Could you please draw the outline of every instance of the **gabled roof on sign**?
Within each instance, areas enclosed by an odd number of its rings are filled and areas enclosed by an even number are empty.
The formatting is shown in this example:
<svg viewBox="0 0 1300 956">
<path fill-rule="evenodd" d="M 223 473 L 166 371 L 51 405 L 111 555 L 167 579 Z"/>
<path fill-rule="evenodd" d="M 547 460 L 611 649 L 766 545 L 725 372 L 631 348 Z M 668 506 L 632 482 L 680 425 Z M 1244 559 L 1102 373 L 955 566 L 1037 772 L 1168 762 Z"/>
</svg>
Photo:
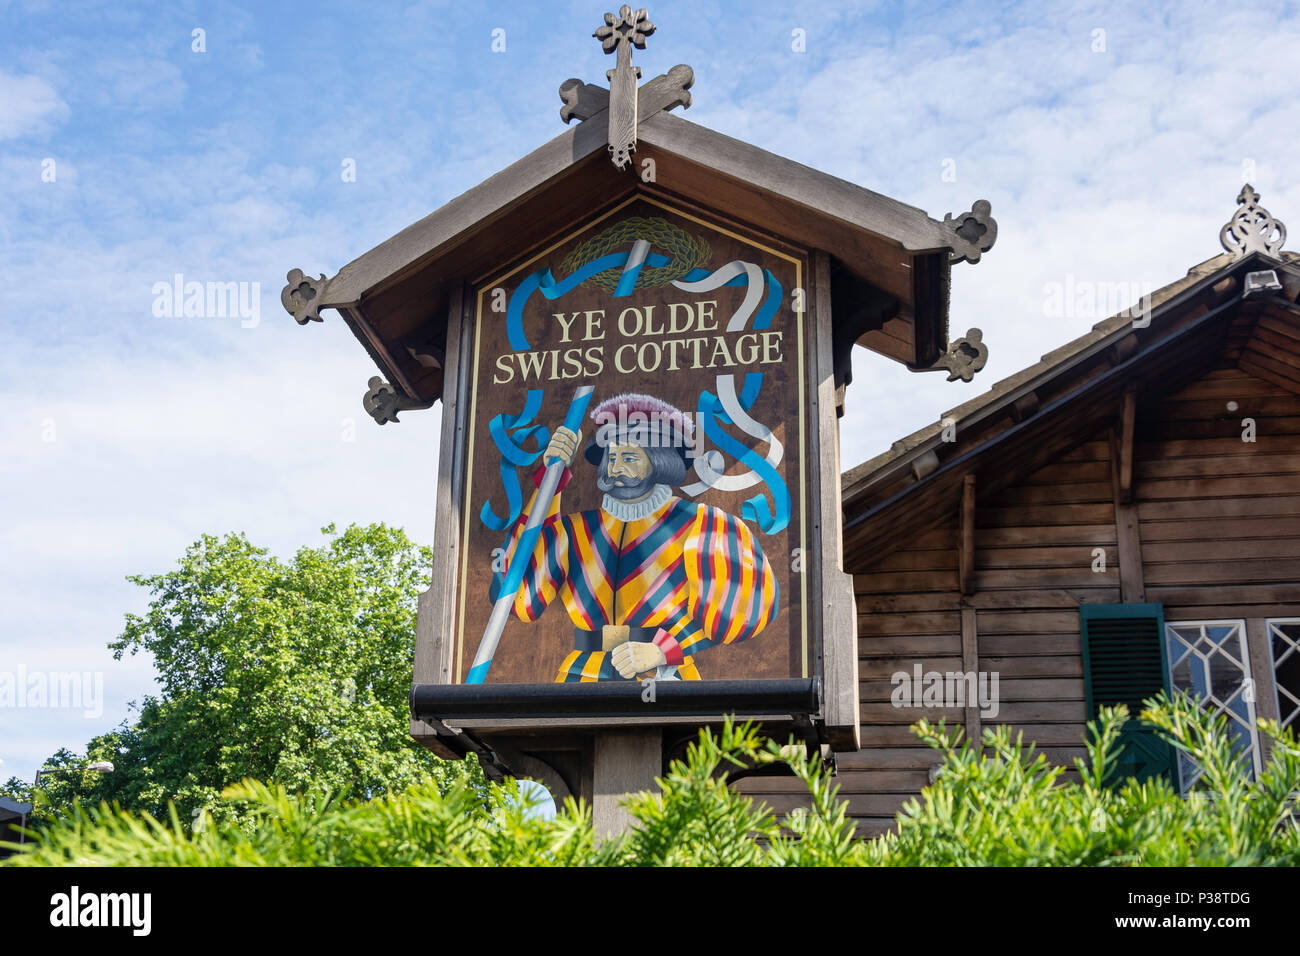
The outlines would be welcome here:
<svg viewBox="0 0 1300 956">
<path fill-rule="evenodd" d="M 934 220 L 922 210 L 683 119 L 662 112 L 641 121 L 638 144 L 657 147 L 730 176 L 747 179 L 757 187 L 889 241 L 910 252 L 934 252 L 948 248 L 950 240 L 942 222 Z M 356 304 L 362 297 L 410 267 L 447 248 L 480 224 L 491 221 L 585 158 L 605 150 L 607 111 L 602 111 L 555 138 L 344 266 L 330 282 L 323 307 Z"/>
<path fill-rule="evenodd" d="M 951 264 L 978 261 L 996 240 L 997 226 L 987 200 L 974 201 L 969 211 L 935 220 L 919 209 L 667 113 L 690 105 L 694 71 L 681 64 L 639 86 L 630 53 L 656 31 L 644 10 L 622 9 L 593 34 L 618 58 L 608 89 L 571 78 L 560 86 L 561 120 L 582 122 L 344 266 L 332 279 L 290 270 L 281 302 L 300 324 L 320 319 L 321 309 L 336 308 L 384 374 L 366 395 L 365 406 L 380 423 L 396 420 L 396 411 L 430 405 L 441 395 L 443 351 L 453 295 L 501 265 L 539 249 L 548 238 L 638 193 L 685 205 L 797 246 L 830 254 L 836 385 L 849 381 L 851 346 L 864 345 L 917 371 L 945 370 L 966 380 L 983 366 L 987 351 L 976 334 L 950 342 L 947 323 Z"/>
<path fill-rule="evenodd" d="M 535 246 L 548 230 L 556 231 L 634 193 L 685 202 L 790 241 L 831 252 L 835 281 L 833 316 L 850 345 L 855 342 L 919 370 L 950 367 L 955 346 L 948 338 L 949 273 L 953 262 L 974 261 L 990 247 L 996 228 L 985 202 L 975 203 L 971 212 L 939 221 L 912 206 L 661 111 L 641 120 L 634 164 L 653 159 L 657 165 L 656 181 L 646 182 L 634 169 L 620 172 L 606 160 L 607 111 L 601 110 L 343 267 L 334 277 L 314 279 L 294 269 L 281 296 L 287 310 L 301 323 L 320 319 L 321 309 L 337 308 L 389 381 L 401 407 L 425 407 L 439 397 L 442 378 L 439 344 L 444 338 L 451 290 Z M 969 222 L 986 235 L 968 239 L 963 226 Z"/>
</svg>

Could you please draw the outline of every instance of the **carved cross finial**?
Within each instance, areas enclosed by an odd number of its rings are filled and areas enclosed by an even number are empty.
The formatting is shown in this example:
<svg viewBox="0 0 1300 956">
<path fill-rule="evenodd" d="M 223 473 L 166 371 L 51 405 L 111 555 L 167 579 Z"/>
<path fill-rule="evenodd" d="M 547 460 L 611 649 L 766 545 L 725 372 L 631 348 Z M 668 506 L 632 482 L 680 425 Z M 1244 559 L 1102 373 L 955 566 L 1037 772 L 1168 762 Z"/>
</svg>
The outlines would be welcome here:
<svg viewBox="0 0 1300 956">
<path fill-rule="evenodd" d="M 1258 205 L 1259 195 L 1250 184 L 1245 184 L 1237 197 L 1238 209 L 1232 219 L 1221 228 L 1220 241 L 1225 250 L 1233 254 L 1234 261 L 1255 252 L 1261 252 L 1276 256 L 1280 253 L 1286 237 L 1286 227 L 1265 209 Z"/>
<path fill-rule="evenodd" d="M 610 83 L 609 106 L 609 151 L 616 167 L 622 169 L 627 166 L 637 141 L 638 103 L 637 81 L 641 74 L 640 68 L 632 65 L 630 48 L 645 49 L 646 38 L 655 32 L 655 25 L 649 20 L 646 8 L 637 9 L 634 13 L 628 5 L 622 5 L 617 17 L 611 13 L 604 14 L 605 25 L 596 30 L 593 36 L 601 41 L 604 53 L 616 53 L 616 67 L 606 73 Z"/>
<path fill-rule="evenodd" d="M 612 53 L 618 48 L 618 65 L 622 66 L 625 62 L 630 63 L 630 51 L 625 49 L 629 42 L 638 49 L 645 49 L 646 38 L 654 33 L 656 28 L 648 18 L 648 12 L 644 7 L 633 12 L 628 5 L 622 5 L 617 17 L 611 13 L 604 14 L 605 25 L 597 29 L 592 36 L 601 40 L 604 53 Z"/>
</svg>

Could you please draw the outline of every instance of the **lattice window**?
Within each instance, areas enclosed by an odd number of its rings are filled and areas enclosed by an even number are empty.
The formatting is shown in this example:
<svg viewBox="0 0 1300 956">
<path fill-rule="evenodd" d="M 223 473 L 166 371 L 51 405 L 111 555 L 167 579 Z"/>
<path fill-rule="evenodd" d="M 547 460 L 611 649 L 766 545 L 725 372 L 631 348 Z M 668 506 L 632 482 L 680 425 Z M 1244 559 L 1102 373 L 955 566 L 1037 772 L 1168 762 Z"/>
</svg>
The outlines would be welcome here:
<svg viewBox="0 0 1300 956">
<path fill-rule="evenodd" d="M 1274 674 L 1279 721 L 1284 728 L 1289 726 L 1300 731 L 1300 619 L 1267 620 L 1267 630 Z"/>
<path fill-rule="evenodd" d="M 1170 678 L 1175 689 L 1188 692 L 1200 699 L 1202 709 L 1227 716 L 1234 743 L 1234 751 L 1244 756 L 1255 775 L 1260 771 L 1260 750 L 1255 724 L 1254 696 L 1243 621 L 1208 621 L 1204 622 L 1166 622 L 1166 632 Z M 1186 793 L 1195 787 L 1202 770 L 1181 751 L 1178 760 L 1182 792 Z"/>
</svg>

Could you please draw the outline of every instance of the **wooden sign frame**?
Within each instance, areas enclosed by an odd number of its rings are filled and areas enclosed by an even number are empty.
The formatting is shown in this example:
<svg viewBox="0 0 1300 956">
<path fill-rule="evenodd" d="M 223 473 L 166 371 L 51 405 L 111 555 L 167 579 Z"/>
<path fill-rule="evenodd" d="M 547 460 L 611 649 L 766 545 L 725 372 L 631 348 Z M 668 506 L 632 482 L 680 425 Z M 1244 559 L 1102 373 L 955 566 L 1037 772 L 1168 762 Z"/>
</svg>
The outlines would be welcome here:
<svg viewBox="0 0 1300 956">
<path fill-rule="evenodd" d="M 557 685 L 553 688 L 514 684 L 463 685 L 465 648 L 456 641 L 465 596 L 459 590 L 468 558 L 466 509 L 470 470 L 471 411 L 474 405 L 473 366 L 481 313 L 475 293 L 483 281 L 464 283 L 452 290 L 448 312 L 436 521 L 437 550 L 432 584 L 420 599 L 413 695 L 412 734 L 437 751 L 464 752 L 466 735 L 482 740 L 501 733 L 591 730 L 614 726 L 660 726 L 707 723 L 727 713 L 758 717 L 775 726 L 802 724 L 835 749 L 856 749 L 858 740 L 856 617 L 850 576 L 843 573 L 840 542 L 840 474 L 832 334 L 830 260 L 828 253 L 780 238 L 656 190 L 641 188 L 619 198 L 561 233 L 536 244 L 495 275 L 512 275 L 568 236 L 640 199 L 734 236 L 742 242 L 798 261 L 804 291 L 800 347 L 807 351 L 801 365 L 808 440 L 800 455 L 808 491 L 802 529 L 805 636 L 810 642 L 801 686 L 795 681 L 700 681 L 717 689 L 715 698 L 702 697 L 697 686 L 691 703 L 673 697 L 681 688 L 661 685 L 665 706 L 645 706 L 635 682 L 619 694 L 603 687 L 603 703 L 590 702 L 600 685 Z M 581 707 L 569 704 L 577 693 L 585 698 Z"/>
</svg>

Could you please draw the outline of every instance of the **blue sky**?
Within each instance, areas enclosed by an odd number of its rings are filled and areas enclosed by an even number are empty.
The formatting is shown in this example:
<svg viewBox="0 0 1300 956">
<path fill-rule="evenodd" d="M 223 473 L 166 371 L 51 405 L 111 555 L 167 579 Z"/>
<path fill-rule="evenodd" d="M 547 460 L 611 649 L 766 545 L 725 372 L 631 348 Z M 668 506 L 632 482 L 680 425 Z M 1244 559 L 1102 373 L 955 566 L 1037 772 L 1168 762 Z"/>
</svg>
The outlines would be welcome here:
<svg viewBox="0 0 1300 956">
<path fill-rule="evenodd" d="M 145 597 L 124 576 L 165 570 L 199 534 L 240 531 L 282 555 L 319 540 L 323 524 L 387 520 L 432 543 L 438 412 L 414 412 L 380 429 L 359 405 L 372 364 L 336 315 L 300 329 L 278 305 L 288 268 L 326 275 L 560 132 L 558 85 L 571 75 L 602 83 L 611 63 L 590 35 L 608 6 L 581 4 L 0 3 L 0 503 L 0 673 L 86 671 L 103 675 L 98 708 L 0 708 L 0 775 L 30 778 L 46 755 L 115 726 L 154 684 L 146 658 L 115 662 L 105 647 Z M 637 59 L 647 78 L 685 61 L 697 74 L 688 118 L 927 210 L 936 219 L 991 199 L 1000 239 L 981 263 L 953 270 L 952 335 L 981 326 L 991 356 L 970 386 L 908 371 L 860 350 L 842 428 L 847 468 L 1086 330 L 1104 313 L 1061 316 L 1044 307 L 1047 287 L 1067 281 L 1165 285 L 1214 253 L 1244 176 L 1261 192 L 1263 205 L 1300 231 L 1300 77 L 1294 69 L 1300 26 L 1296 4 L 901 4 L 665 2 L 649 10 L 659 30 Z M 261 283 L 258 319 L 157 317 L 153 288 L 181 273 L 187 281 Z M 428 481 L 393 483 L 394 467 Z M 491 51 L 495 28 L 505 29 L 505 52 Z M 806 50 L 792 50 L 793 30 L 804 31 Z M 355 183 L 340 174 L 354 160 Z"/>
</svg>

